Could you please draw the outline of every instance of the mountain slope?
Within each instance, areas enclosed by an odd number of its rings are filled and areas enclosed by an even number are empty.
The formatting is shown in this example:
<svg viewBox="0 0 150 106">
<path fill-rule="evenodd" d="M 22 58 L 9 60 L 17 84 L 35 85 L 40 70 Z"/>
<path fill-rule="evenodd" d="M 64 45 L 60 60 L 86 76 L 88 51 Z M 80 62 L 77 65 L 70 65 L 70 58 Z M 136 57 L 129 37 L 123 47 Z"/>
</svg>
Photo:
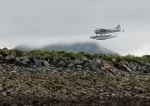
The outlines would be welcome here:
<svg viewBox="0 0 150 106">
<path fill-rule="evenodd" d="M 56 44 L 45 46 L 41 48 L 37 48 L 35 49 L 46 50 L 50 50 L 61 51 L 76 52 L 82 52 L 91 53 L 106 54 L 118 54 L 114 52 L 108 49 L 107 49 L 104 47 L 95 43 L 89 42 L 85 42 L 87 43 L 81 43 L 67 44 L 69 45 L 65 44 Z M 31 50 L 33 49 L 26 46 L 18 46 L 13 49 L 25 50 L 23 51 Z"/>
</svg>

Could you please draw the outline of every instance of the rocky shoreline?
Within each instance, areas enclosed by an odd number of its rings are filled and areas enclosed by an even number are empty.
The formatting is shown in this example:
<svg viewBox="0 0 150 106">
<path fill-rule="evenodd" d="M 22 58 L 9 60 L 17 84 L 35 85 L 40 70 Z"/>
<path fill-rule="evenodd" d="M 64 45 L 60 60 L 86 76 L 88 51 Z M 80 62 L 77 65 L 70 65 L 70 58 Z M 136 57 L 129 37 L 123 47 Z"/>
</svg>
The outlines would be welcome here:
<svg viewBox="0 0 150 106">
<path fill-rule="evenodd" d="M 30 56 L 26 55 L 17 56 L 13 51 L 13 53 L 1 52 L 0 55 L 0 105 L 5 106 L 13 105 L 14 106 L 22 106 L 35 105 L 39 106 L 44 105 L 54 105 L 58 106 L 65 105 L 69 106 L 72 105 L 93 105 L 122 106 L 150 106 L 150 63 L 146 61 L 130 61 L 113 59 L 111 60 L 106 60 L 100 57 L 90 58 L 83 56 L 72 58 L 68 56 L 64 57 L 59 55 L 50 55 L 46 57 L 34 55 Z"/>
</svg>

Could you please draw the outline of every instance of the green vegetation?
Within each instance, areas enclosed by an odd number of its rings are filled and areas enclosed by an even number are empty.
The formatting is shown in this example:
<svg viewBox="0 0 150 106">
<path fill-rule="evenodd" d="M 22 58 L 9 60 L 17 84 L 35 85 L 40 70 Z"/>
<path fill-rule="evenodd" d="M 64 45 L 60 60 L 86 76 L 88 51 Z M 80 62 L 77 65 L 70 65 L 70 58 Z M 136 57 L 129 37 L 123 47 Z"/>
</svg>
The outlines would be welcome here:
<svg viewBox="0 0 150 106">
<path fill-rule="evenodd" d="M 61 56 L 62 57 L 66 57 L 72 59 L 78 58 L 87 57 L 91 58 L 93 56 L 87 53 L 81 52 L 78 53 L 72 52 L 58 51 L 53 51 L 52 50 L 51 55 Z"/>
<path fill-rule="evenodd" d="M 27 55 L 30 56 L 38 56 L 47 57 L 51 54 L 49 53 L 51 52 L 47 51 L 35 50 L 37 49 L 27 52 Z"/>
<path fill-rule="evenodd" d="M 145 55 L 141 57 L 143 58 L 142 59 L 145 61 L 146 61 L 150 62 L 150 55 Z"/>
<path fill-rule="evenodd" d="M 13 51 L 6 48 L 2 48 L 4 49 L 0 49 L 0 54 L 4 56 L 10 55 L 12 52 Z"/>
<path fill-rule="evenodd" d="M 13 55 L 17 57 L 26 56 L 39 56 L 44 57 L 59 56 L 65 58 L 75 59 L 76 58 L 81 58 L 86 57 L 88 59 L 92 59 L 90 60 L 97 58 L 98 58 L 110 61 L 114 60 L 119 61 L 130 61 L 128 62 L 132 61 L 136 62 L 141 61 L 146 61 L 150 62 L 150 55 L 145 55 L 141 57 L 139 57 L 132 55 L 121 56 L 119 55 L 113 55 L 97 54 L 92 54 L 81 52 L 76 53 L 74 52 L 58 51 L 48 51 L 36 50 L 36 49 L 31 51 L 27 51 L 13 50 L 12 49 L 10 50 L 6 48 L 2 48 L 4 49 L 0 49 L 0 54 L 4 56 Z"/>
<path fill-rule="evenodd" d="M 118 55 L 110 55 L 100 54 L 99 57 L 105 60 L 111 61 L 111 60 L 115 59 L 117 61 L 121 61 L 122 57 Z"/>
</svg>

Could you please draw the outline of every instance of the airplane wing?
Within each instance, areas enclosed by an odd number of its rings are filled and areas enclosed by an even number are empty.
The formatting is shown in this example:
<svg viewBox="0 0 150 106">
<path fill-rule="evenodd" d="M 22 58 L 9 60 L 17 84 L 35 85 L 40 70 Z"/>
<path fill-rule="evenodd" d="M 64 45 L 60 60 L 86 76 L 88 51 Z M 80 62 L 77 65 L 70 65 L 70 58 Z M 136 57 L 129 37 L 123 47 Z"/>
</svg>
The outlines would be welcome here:
<svg viewBox="0 0 150 106">
<path fill-rule="evenodd" d="M 107 31 L 107 29 L 101 29 L 101 31 Z"/>
</svg>

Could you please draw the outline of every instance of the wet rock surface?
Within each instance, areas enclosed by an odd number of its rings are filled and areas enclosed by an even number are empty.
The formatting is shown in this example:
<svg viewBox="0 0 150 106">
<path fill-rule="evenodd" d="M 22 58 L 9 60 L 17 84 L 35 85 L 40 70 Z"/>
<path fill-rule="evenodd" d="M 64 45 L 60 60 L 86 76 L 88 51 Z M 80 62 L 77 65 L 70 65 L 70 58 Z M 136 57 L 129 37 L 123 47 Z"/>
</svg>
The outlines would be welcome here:
<svg viewBox="0 0 150 106">
<path fill-rule="evenodd" d="M 85 57 L 75 58 L 56 56 L 58 55 L 46 57 L 38 56 L 29 56 L 25 55 L 21 56 L 16 56 L 15 54 L 11 54 L 3 52 L 0 56 L 0 106 L 8 106 L 12 105 L 14 106 L 43 105 L 55 105 L 59 106 L 64 105 L 70 106 L 71 105 L 90 105 L 123 106 L 129 105 L 138 106 L 150 106 L 150 63 L 145 61 L 127 61 L 107 60 L 103 59 L 99 57 L 91 59 Z"/>
</svg>

